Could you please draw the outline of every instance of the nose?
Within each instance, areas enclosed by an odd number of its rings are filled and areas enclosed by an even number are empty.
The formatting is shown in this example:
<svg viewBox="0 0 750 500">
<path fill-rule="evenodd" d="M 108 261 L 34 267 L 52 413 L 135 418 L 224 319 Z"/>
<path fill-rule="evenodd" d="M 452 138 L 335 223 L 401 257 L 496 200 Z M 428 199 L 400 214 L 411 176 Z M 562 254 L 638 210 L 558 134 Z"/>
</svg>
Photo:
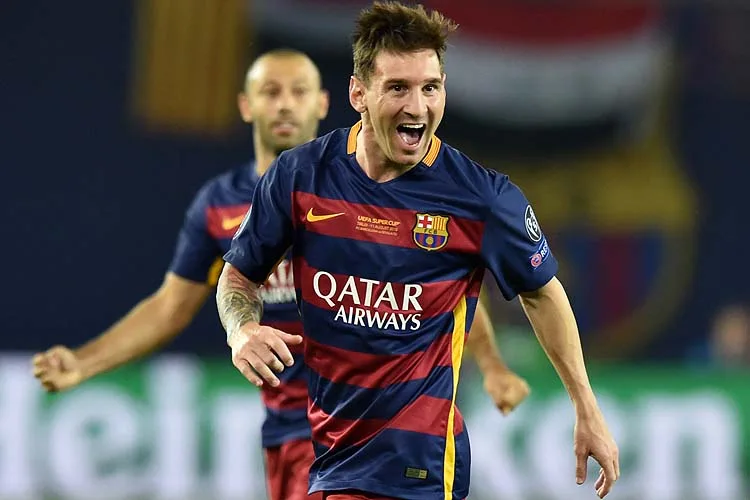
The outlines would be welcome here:
<svg viewBox="0 0 750 500">
<path fill-rule="evenodd" d="M 408 115 L 413 118 L 420 118 L 426 116 L 427 112 L 427 102 L 424 96 L 419 89 L 408 94 L 403 110 Z"/>
<path fill-rule="evenodd" d="M 283 90 L 279 95 L 277 103 L 280 112 L 291 112 L 294 108 L 294 97 L 293 93 L 291 89 Z"/>
</svg>

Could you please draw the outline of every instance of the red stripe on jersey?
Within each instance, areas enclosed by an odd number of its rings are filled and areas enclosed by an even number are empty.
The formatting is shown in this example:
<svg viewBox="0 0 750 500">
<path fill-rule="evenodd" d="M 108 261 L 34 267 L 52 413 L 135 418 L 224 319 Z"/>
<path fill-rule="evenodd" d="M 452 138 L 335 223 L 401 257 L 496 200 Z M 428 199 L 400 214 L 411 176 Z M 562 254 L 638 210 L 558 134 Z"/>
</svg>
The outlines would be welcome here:
<svg viewBox="0 0 750 500">
<path fill-rule="evenodd" d="M 268 408 L 279 411 L 288 410 L 306 409 L 308 402 L 308 388 L 305 380 L 290 380 L 286 382 L 282 381 L 278 387 L 272 387 L 268 384 L 262 385 L 261 395 L 263 404 Z"/>
<path fill-rule="evenodd" d="M 206 210 L 206 226 L 209 234 L 216 239 L 221 239 L 232 238 L 239 227 L 243 219 L 249 208 L 250 204 L 239 204 L 241 205 L 217 206 L 209 206 Z"/>
<path fill-rule="evenodd" d="M 386 428 L 403 430 L 445 437 L 449 411 L 452 403 L 450 400 L 423 395 L 417 398 L 413 403 L 407 406 L 393 419 L 388 424 Z M 463 420 L 457 407 L 454 418 L 454 435 L 460 434 L 463 430 Z"/>
<path fill-rule="evenodd" d="M 451 346 L 452 334 L 442 334 L 430 344 L 426 350 L 408 354 L 394 355 L 381 355 L 350 351 L 306 339 L 306 352 L 305 359 L 308 367 L 322 377 L 332 382 L 346 384 L 370 389 L 387 387 L 393 384 L 426 378 L 435 367 L 451 366 Z"/>
<path fill-rule="evenodd" d="M 381 419 L 343 419 L 329 415 L 316 405 L 312 404 L 308 413 L 308 418 L 311 425 L 313 440 L 329 448 L 336 448 L 342 446 L 356 446 L 364 444 L 380 432 L 387 429 L 393 429 L 409 431 L 444 438 L 446 434 L 446 428 L 451 401 L 424 395 L 419 397 L 412 403 L 403 408 L 395 417 L 389 420 Z M 454 421 L 454 435 L 463 431 L 463 420 L 459 413 L 456 409 L 456 417 Z"/>
<path fill-rule="evenodd" d="M 461 297 L 471 292 L 478 294 L 481 284 L 481 273 L 473 273 L 459 280 L 449 280 L 415 284 L 384 282 L 357 277 L 324 272 L 320 274 L 318 270 L 308 265 L 302 257 L 296 257 L 294 264 L 294 274 L 299 277 L 302 293 L 302 299 L 307 303 L 323 309 L 337 311 L 342 306 L 362 310 L 364 315 L 361 319 L 366 324 L 370 322 L 376 325 L 392 313 L 405 315 L 420 314 L 422 318 L 432 317 L 453 311 Z"/>
<path fill-rule="evenodd" d="M 421 250 L 414 240 L 414 231 L 419 211 L 385 207 L 355 203 L 337 199 L 324 198 L 308 193 L 296 191 L 293 195 L 294 213 L 294 225 L 304 226 L 306 230 L 320 234 L 335 237 Z M 480 252 L 484 227 L 484 222 L 455 217 L 448 214 L 432 213 L 428 215 L 446 215 L 449 219 L 446 226 L 447 241 L 440 251 L 450 251 L 476 254 Z"/>
</svg>

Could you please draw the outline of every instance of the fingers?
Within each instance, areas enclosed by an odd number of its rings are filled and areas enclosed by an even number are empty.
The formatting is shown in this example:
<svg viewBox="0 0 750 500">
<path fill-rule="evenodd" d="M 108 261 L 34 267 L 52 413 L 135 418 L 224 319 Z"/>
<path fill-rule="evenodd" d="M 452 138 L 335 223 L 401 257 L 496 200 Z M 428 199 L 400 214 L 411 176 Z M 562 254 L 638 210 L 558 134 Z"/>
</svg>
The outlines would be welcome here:
<svg viewBox="0 0 750 500">
<path fill-rule="evenodd" d="M 37 353 L 39 354 L 35 354 L 32 358 L 32 366 L 36 368 L 37 367 L 46 364 L 46 356 L 41 353 Z"/>
<path fill-rule="evenodd" d="M 55 375 L 55 371 L 53 368 L 47 353 L 39 353 L 32 357 L 32 368 L 33 376 L 39 380 L 43 389 L 49 392 L 54 392 L 58 389 L 54 379 Z"/>
<path fill-rule="evenodd" d="M 619 450 L 615 450 L 614 455 L 614 460 L 615 480 L 619 479 L 620 475 L 619 453 L 618 451 Z"/>
<path fill-rule="evenodd" d="M 58 371 L 62 369 L 62 363 L 61 358 L 55 350 L 51 350 L 48 355 L 49 365 L 50 363 L 51 368 Z"/>
<path fill-rule="evenodd" d="M 251 383 L 259 387 L 265 382 L 274 387 L 279 385 L 280 381 L 274 372 L 279 373 L 283 371 L 285 366 L 292 366 L 295 362 L 287 343 L 292 345 L 302 343 L 302 337 L 298 335 L 291 335 L 269 327 L 256 327 L 252 332 L 245 333 L 244 343 L 236 345 L 240 342 L 235 343 L 233 350 L 233 363 Z"/>
<path fill-rule="evenodd" d="M 44 390 L 48 392 L 57 392 L 59 389 L 57 382 L 49 375 L 46 375 L 40 378 L 40 382 Z"/>
<path fill-rule="evenodd" d="M 509 414 L 527 398 L 530 392 L 528 384 L 522 379 L 515 375 L 506 373 L 499 376 L 490 376 L 485 379 L 485 389 L 491 396 L 496 406 L 505 417 Z"/>
<path fill-rule="evenodd" d="M 284 367 L 278 360 L 279 359 L 287 366 L 292 366 L 294 363 L 294 359 L 285 341 L 283 336 L 302 338 L 298 336 L 292 336 L 276 330 L 277 335 L 267 337 L 266 344 L 276 355 L 271 354 L 276 363 L 278 363 L 279 368 L 271 367 L 277 372 L 281 372 Z"/>
<path fill-rule="evenodd" d="M 32 361 L 32 369 L 35 377 L 37 377 L 41 374 L 47 371 L 50 367 L 48 357 L 46 353 L 40 353 L 33 356 Z"/>
<path fill-rule="evenodd" d="M 38 379 L 42 376 L 48 371 L 48 367 L 44 364 L 40 363 L 35 363 L 32 368 L 32 372 L 34 377 Z"/>
<path fill-rule="evenodd" d="M 299 335 L 294 335 L 290 334 L 280 331 L 276 330 L 277 333 L 286 344 L 293 345 L 300 345 L 303 341 L 303 337 Z"/>
<path fill-rule="evenodd" d="M 601 488 L 604 483 L 605 478 L 603 469 L 600 469 L 600 472 L 598 477 L 595 483 L 594 487 L 597 491 Z"/>
<path fill-rule="evenodd" d="M 284 365 L 274 353 L 271 349 L 265 349 L 264 351 L 256 352 L 256 354 L 263 363 L 273 371 L 277 373 L 281 373 L 284 369 Z"/>
<path fill-rule="evenodd" d="M 604 460 L 604 464 L 601 464 L 602 468 L 602 473 L 604 477 L 601 486 L 597 490 L 597 494 L 600 498 L 604 498 L 611 490 L 613 486 L 616 479 L 615 469 L 613 460 Z"/>
<path fill-rule="evenodd" d="M 516 386 L 515 386 L 511 393 L 510 403 L 512 404 L 512 409 L 516 407 L 528 397 L 530 393 L 530 389 L 527 384 L 523 382 Z"/>
<path fill-rule="evenodd" d="M 250 364 L 253 369 L 264 381 L 269 383 L 273 387 L 279 386 L 280 382 L 273 372 L 269 367 L 266 362 L 261 359 L 257 354 L 251 353 L 246 359 Z M 262 385 L 262 383 L 258 385 Z"/>
<path fill-rule="evenodd" d="M 255 373 L 247 360 L 240 358 L 233 362 L 235 366 L 243 375 L 244 377 L 254 385 L 258 387 L 262 386 L 262 379 Z"/>
<path fill-rule="evenodd" d="M 587 475 L 587 464 L 588 454 L 578 453 L 576 456 L 576 483 L 579 485 L 583 484 Z"/>
</svg>

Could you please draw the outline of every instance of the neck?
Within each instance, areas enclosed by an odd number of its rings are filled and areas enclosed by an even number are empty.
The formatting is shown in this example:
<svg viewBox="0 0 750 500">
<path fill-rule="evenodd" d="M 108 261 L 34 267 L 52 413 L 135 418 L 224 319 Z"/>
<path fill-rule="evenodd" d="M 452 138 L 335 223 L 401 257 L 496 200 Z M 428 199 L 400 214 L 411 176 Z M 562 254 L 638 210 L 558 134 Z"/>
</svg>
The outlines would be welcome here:
<svg viewBox="0 0 750 500">
<path fill-rule="evenodd" d="M 362 127 L 357 137 L 357 145 L 355 157 L 358 163 L 368 177 L 377 182 L 386 182 L 398 177 L 413 168 L 417 164 L 407 165 L 396 164 L 390 161 L 385 155 L 377 143 L 374 130 L 367 119 L 363 116 L 362 123 Z"/>
<path fill-rule="evenodd" d="M 259 177 L 265 174 L 268 169 L 277 156 L 275 152 L 264 147 L 257 135 L 254 138 L 255 160 L 255 166 L 256 172 Z"/>
</svg>

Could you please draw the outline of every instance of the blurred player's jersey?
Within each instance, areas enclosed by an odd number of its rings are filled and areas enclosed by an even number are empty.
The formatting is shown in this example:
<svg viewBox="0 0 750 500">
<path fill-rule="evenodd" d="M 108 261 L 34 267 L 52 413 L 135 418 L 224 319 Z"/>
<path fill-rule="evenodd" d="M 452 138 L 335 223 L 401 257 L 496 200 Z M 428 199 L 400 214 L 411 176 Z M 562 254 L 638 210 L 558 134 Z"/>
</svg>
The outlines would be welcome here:
<svg viewBox="0 0 750 500">
<path fill-rule="evenodd" d="M 255 166 L 251 163 L 211 179 L 199 191 L 187 212 L 170 269 L 174 273 L 191 281 L 204 282 L 215 285 L 223 264 L 222 255 L 228 251 L 231 240 L 249 208 L 253 193 L 258 181 Z M 265 448 L 273 447 L 292 440 L 309 438 L 310 430 L 306 415 L 307 399 L 307 385 L 301 346 L 289 346 L 295 358 L 295 365 L 287 368 L 279 375 L 281 383 L 276 389 L 267 384 L 263 386 L 261 392 L 267 415 L 262 431 L 262 443 Z M 262 323 L 290 333 L 301 334 L 302 330 L 296 303 L 292 269 L 288 260 L 284 258 L 269 276 L 263 289 L 264 309 Z"/>
<path fill-rule="evenodd" d="M 464 341 L 474 314 L 485 268 L 490 268 L 506 298 L 542 287 L 553 277 L 558 267 L 525 196 L 504 175 L 482 168 L 435 137 L 423 162 L 394 180 L 378 184 L 366 175 L 354 159 L 360 123 L 349 129 L 341 129 L 282 154 L 260 182 L 249 215 L 224 258 L 254 282 L 263 282 L 280 255 L 292 245 L 295 282 L 304 325 L 306 362 L 309 368 L 310 418 L 316 459 L 311 469 L 311 491 L 360 490 L 403 499 L 464 499 L 468 495 L 470 455 L 468 436 L 455 401 Z"/>
</svg>

